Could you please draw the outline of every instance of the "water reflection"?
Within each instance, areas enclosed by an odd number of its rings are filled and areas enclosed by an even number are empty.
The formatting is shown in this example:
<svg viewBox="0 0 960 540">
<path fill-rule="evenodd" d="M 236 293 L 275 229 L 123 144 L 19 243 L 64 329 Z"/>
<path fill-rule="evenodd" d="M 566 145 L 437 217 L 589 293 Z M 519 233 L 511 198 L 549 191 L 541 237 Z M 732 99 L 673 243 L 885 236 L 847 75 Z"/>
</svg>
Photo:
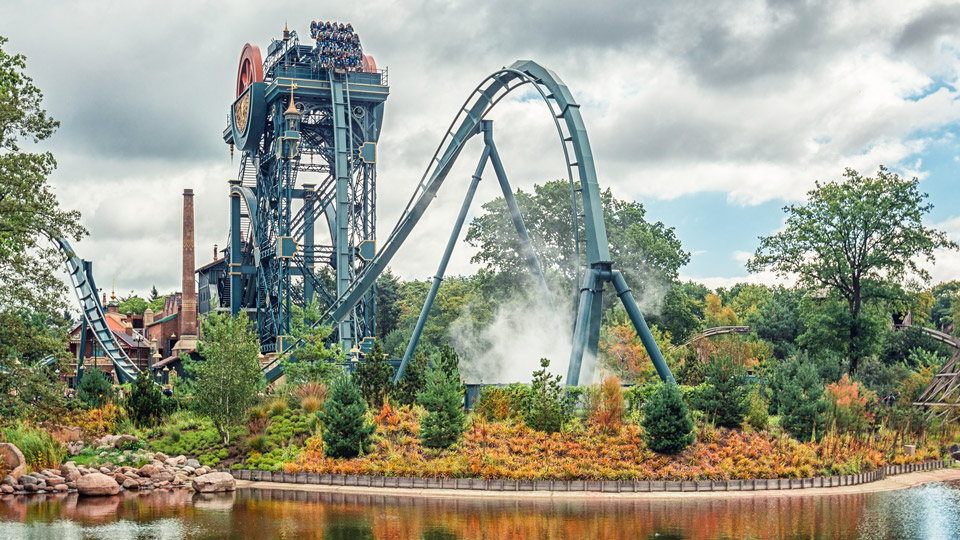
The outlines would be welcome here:
<svg viewBox="0 0 960 540">
<path fill-rule="evenodd" d="M 0 497 L 0 538 L 279 538 L 427 540 L 527 538 L 557 540 L 599 538 L 661 539 L 774 538 L 837 539 L 858 538 L 881 539 L 907 538 L 960 539 L 960 484 L 932 484 L 912 489 L 886 493 L 813 497 L 670 501 L 560 501 L 509 499 L 427 499 L 252 489 L 230 494 L 193 494 L 186 491 L 157 492 L 149 495 L 126 492 L 114 497 L 89 499 L 63 494 L 20 498 Z"/>
</svg>

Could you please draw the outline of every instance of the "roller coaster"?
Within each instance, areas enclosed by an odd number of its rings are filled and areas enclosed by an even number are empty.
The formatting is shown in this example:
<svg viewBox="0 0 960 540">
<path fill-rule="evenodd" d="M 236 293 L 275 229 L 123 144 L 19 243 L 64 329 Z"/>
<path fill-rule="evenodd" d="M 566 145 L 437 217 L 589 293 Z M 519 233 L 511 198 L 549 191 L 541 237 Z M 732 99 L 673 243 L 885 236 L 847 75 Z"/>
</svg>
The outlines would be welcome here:
<svg viewBox="0 0 960 540">
<path fill-rule="evenodd" d="M 471 93 L 448 128 L 394 229 L 378 249 L 376 243 L 376 155 L 385 102 L 389 93 L 386 70 L 378 70 L 373 57 L 366 53 L 357 69 L 336 69 L 321 61 L 319 46 L 301 43 L 296 31 L 284 31 L 283 39 L 271 42 L 264 61 L 257 45 L 244 45 L 238 70 L 236 100 L 231 104 L 222 140 L 242 153 L 238 178 L 230 181 L 231 212 L 229 240 L 222 263 L 205 266 L 200 275 L 200 313 L 221 309 L 255 317 L 263 353 L 278 355 L 264 370 L 270 381 L 281 374 L 280 359 L 299 345 L 290 334 L 292 308 L 318 301 L 324 307 L 321 322 L 335 328 L 334 338 L 348 351 L 368 351 L 375 334 L 375 283 L 426 211 L 470 138 L 482 134 L 485 145 L 408 349 L 396 377 L 400 377 L 419 337 L 487 161 L 492 164 L 511 213 L 528 266 L 542 288 L 538 293 L 550 302 L 542 272 L 493 139 L 492 123 L 485 116 L 512 91 L 525 86 L 543 101 L 555 124 L 571 188 L 571 215 L 578 268 L 576 322 L 566 383 L 578 385 L 583 357 L 597 352 L 604 285 L 613 284 L 663 380 L 673 379 L 621 273 L 612 267 L 593 156 L 578 104 L 558 75 L 533 61 L 519 61 L 488 76 Z M 334 279 L 325 281 L 317 269 L 329 266 Z M 319 242 L 315 224 L 326 223 Z"/>
</svg>

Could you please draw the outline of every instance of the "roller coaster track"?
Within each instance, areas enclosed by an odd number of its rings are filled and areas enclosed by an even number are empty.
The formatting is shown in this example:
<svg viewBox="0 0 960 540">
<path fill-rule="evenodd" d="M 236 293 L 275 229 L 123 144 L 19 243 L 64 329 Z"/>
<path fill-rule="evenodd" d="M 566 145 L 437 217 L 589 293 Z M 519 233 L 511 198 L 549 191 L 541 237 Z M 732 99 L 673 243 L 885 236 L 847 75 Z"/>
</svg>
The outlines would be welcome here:
<svg viewBox="0 0 960 540">
<path fill-rule="evenodd" d="M 65 238 L 55 238 L 56 242 L 65 256 L 65 265 L 80 306 L 82 315 L 107 358 L 113 363 L 119 383 L 134 382 L 139 370 L 119 345 L 115 339 L 107 323 L 92 274 L 76 254 Z M 55 360 L 49 357 L 41 361 L 41 365 L 48 365 Z"/>
<path fill-rule="evenodd" d="M 372 261 L 367 264 L 328 308 L 317 323 L 337 325 L 345 319 L 369 291 L 418 222 L 437 193 L 467 142 L 479 132 L 480 123 L 497 103 L 519 87 L 530 85 L 544 102 L 552 115 L 562 147 L 571 188 L 572 214 L 576 239 L 575 244 L 577 264 L 580 265 L 580 232 L 581 222 L 586 246 L 586 267 L 609 265 L 611 260 L 599 197 L 599 190 L 593 156 L 579 107 L 565 83 L 552 71 L 533 61 L 517 61 L 509 67 L 496 71 L 479 84 L 467 99 L 448 128 L 394 229 Z M 279 376 L 279 359 L 263 367 L 268 376 Z M 298 346 L 299 341 L 282 351 L 287 352 Z"/>
<path fill-rule="evenodd" d="M 707 329 L 702 333 L 692 337 L 680 345 L 673 345 L 667 349 L 671 350 L 688 345 L 703 339 L 721 335 L 738 334 L 748 334 L 751 330 L 751 326 L 722 326 Z"/>
</svg>

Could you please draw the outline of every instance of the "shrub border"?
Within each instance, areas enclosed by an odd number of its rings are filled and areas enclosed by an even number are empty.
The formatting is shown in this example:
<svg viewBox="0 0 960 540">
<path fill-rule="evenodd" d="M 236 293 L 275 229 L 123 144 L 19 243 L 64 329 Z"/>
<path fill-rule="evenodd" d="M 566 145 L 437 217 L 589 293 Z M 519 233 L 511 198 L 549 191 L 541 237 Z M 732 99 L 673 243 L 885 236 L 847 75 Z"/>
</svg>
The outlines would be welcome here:
<svg viewBox="0 0 960 540">
<path fill-rule="evenodd" d="M 954 460 L 947 458 L 943 460 L 900 465 L 888 465 L 873 472 L 850 475 L 824 477 L 738 480 L 717 481 L 709 480 L 682 481 L 610 480 L 515 480 L 493 479 L 396 477 L 283 472 L 240 469 L 222 469 L 238 480 L 314 485 L 383 488 L 469 490 L 502 491 L 508 492 L 527 491 L 632 493 L 661 492 L 724 492 L 786 490 L 848 486 L 869 483 L 881 480 L 888 476 L 950 467 Z"/>
</svg>

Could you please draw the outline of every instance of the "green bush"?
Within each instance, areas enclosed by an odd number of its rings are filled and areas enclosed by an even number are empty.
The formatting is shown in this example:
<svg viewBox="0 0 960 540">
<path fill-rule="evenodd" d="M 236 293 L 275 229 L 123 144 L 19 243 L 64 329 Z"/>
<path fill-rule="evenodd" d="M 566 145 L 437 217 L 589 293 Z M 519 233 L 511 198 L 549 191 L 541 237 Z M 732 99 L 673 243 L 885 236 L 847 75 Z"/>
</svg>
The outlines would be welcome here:
<svg viewBox="0 0 960 540">
<path fill-rule="evenodd" d="M 429 359 L 425 356 L 420 355 L 409 361 L 404 370 L 403 378 L 393 388 L 391 394 L 391 400 L 398 405 L 413 405 L 416 403 L 417 393 L 425 387 L 426 383 L 427 370 L 429 366 Z"/>
<path fill-rule="evenodd" d="M 813 361 L 796 356 L 780 364 L 775 375 L 776 395 L 781 426 L 798 440 L 807 441 L 819 434 L 823 435 L 825 403 L 823 399 L 824 383 Z"/>
<path fill-rule="evenodd" d="M 523 418 L 523 405 L 526 401 L 530 393 L 530 387 L 519 383 L 512 383 L 506 387 L 490 386 L 483 387 L 473 409 L 474 413 L 493 421 L 499 421 Z"/>
<path fill-rule="evenodd" d="M 660 384 L 656 391 L 643 406 L 643 419 L 641 424 L 645 431 L 644 437 L 647 445 L 657 453 L 672 454 L 682 451 L 694 441 L 694 425 L 688 407 L 684 402 L 679 389 L 674 383 Z"/>
<path fill-rule="evenodd" d="M 135 425 L 139 427 L 152 425 L 159 420 L 163 412 L 162 394 L 158 385 L 152 382 L 146 371 L 142 371 L 138 375 L 127 401 L 127 409 Z"/>
<path fill-rule="evenodd" d="M 713 355 L 705 367 L 705 378 L 709 384 L 699 396 L 699 403 L 695 406 L 704 411 L 717 425 L 730 428 L 739 427 L 743 421 L 747 411 L 746 397 L 748 392 L 746 371 L 744 367 L 726 355 Z"/>
<path fill-rule="evenodd" d="M 374 431 L 374 426 L 367 423 L 365 416 L 367 409 L 367 404 L 359 389 L 349 376 L 341 375 L 334 382 L 330 397 L 322 415 L 323 429 L 322 438 L 326 454 L 331 457 L 351 458 L 360 454 L 364 449 L 370 437 Z"/>
<path fill-rule="evenodd" d="M 393 378 L 396 373 L 384 354 L 380 343 L 377 339 L 371 352 L 363 361 L 358 364 L 354 377 L 355 382 L 370 407 L 377 409 L 381 407 L 386 399 L 393 391 Z"/>
<path fill-rule="evenodd" d="M 745 418 L 745 422 L 750 426 L 757 430 L 763 430 L 767 428 L 769 421 L 768 404 L 758 385 L 751 391 L 747 399 L 747 412 Z"/>
<path fill-rule="evenodd" d="M 77 397 L 90 408 L 97 408 L 101 407 L 108 401 L 112 385 L 103 372 L 94 368 L 88 368 L 84 372 L 77 390 Z"/>
<path fill-rule="evenodd" d="M 530 391 L 524 404 L 524 410 L 523 419 L 527 426 L 533 429 L 550 433 L 559 432 L 569 418 L 571 411 L 565 404 L 563 388 L 560 383 L 561 375 L 551 376 L 547 369 L 550 364 L 549 359 L 543 358 L 539 361 L 542 369 L 534 372 Z"/>
<path fill-rule="evenodd" d="M 447 448 L 458 441 L 464 429 L 463 398 L 458 371 L 456 365 L 441 364 L 429 369 L 424 390 L 418 394 L 418 404 L 428 411 L 420 423 L 419 437 L 423 445 L 430 448 Z"/>
</svg>

